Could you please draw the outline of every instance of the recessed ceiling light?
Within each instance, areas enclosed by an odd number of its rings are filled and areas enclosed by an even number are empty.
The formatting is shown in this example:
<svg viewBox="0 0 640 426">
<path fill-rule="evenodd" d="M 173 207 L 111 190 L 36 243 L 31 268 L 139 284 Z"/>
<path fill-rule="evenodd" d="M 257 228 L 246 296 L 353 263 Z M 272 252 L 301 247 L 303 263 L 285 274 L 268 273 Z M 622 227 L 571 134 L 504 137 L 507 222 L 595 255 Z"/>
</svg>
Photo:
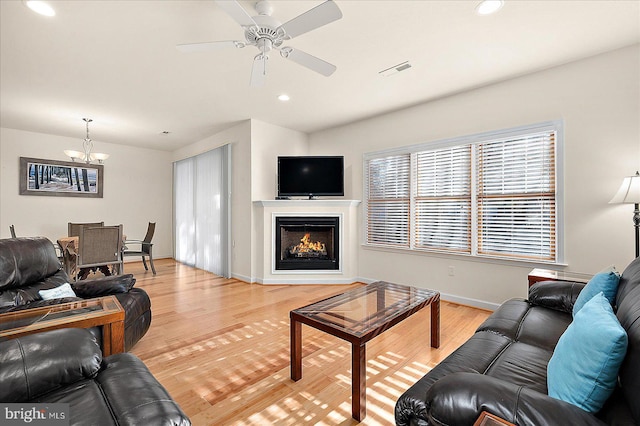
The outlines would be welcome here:
<svg viewBox="0 0 640 426">
<path fill-rule="evenodd" d="M 55 12 L 53 8 L 48 4 L 42 1 L 29 0 L 24 2 L 31 10 L 41 15 L 50 17 L 55 16 Z"/>
<path fill-rule="evenodd" d="M 290 100 L 290 97 L 286 94 L 282 94 L 278 96 L 278 98 L 279 100 L 285 102 Z"/>
<path fill-rule="evenodd" d="M 501 9 L 504 4 L 504 0 L 485 0 L 481 2 L 476 6 L 476 13 L 479 15 L 489 15 L 494 13 Z"/>
</svg>

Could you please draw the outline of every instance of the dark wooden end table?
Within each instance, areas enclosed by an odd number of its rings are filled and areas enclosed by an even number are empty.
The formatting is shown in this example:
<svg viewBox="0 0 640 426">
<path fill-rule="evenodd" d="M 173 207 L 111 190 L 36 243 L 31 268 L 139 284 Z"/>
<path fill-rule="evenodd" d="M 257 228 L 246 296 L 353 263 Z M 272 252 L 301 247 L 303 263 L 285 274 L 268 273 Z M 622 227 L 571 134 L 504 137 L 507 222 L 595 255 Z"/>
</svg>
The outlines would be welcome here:
<svg viewBox="0 0 640 426">
<path fill-rule="evenodd" d="M 0 314 L 0 342 L 14 338 L 45 331 L 64 328 L 88 328 L 98 326 L 102 326 L 102 339 L 103 355 L 108 356 L 112 354 L 124 352 L 124 322 L 125 312 L 115 296 L 111 295 L 104 297 L 16 311 Z"/>
<path fill-rule="evenodd" d="M 580 273 L 559 271 L 547 269 L 543 269 L 535 268 L 528 275 L 528 282 L 530 287 L 537 282 L 542 281 L 570 281 L 582 283 L 587 283 L 591 279 L 593 275 Z"/>
<path fill-rule="evenodd" d="M 506 420 L 485 411 L 482 411 L 481 414 L 476 421 L 473 426 L 516 426 L 516 425 Z"/>
<path fill-rule="evenodd" d="M 295 381 L 302 379 L 302 323 L 352 343 L 352 417 L 360 422 L 366 415 L 366 342 L 427 306 L 431 305 L 431 347 L 438 348 L 440 344 L 440 293 L 435 291 L 379 281 L 294 310 L 290 312 L 291 352 L 291 378 Z"/>
</svg>

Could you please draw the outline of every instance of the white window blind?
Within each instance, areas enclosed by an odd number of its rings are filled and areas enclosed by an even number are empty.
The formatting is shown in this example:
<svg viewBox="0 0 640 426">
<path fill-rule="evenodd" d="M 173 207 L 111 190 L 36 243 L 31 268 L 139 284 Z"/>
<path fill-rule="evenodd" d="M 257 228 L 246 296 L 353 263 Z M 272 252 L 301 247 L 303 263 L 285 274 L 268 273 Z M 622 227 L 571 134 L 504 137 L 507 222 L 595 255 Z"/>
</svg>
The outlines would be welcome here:
<svg viewBox="0 0 640 426">
<path fill-rule="evenodd" d="M 478 196 L 478 254 L 524 257 L 539 260 L 555 260 L 556 247 L 555 200 L 555 133 L 544 133 L 505 141 L 479 144 L 477 157 L 478 167 L 477 192 Z"/>
<path fill-rule="evenodd" d="M 367 180 L 367 242 L 373 244 L 393 246 L 409 247 L 410 231 L 409 227 L 410 207 L 410 154 L 399 155 L 373 159 L 367 162 L 366 166 Z"/>
<path fill-rule="evenodd" d="M 471 253 L 471 150 L 469 145 L 431 151 L 419 152 L 416 155 L 415 238 L 415 247 Z"/>
<path fill-rule="evenodd" d="M 559 173 L 556 165 L 562 163 L 558 156 L 558 134 L 561 128 L 561 122 L 551 122 L 515 129 L 511 129 L 398 149 L 385 153 L 369 153 L 364 158 L 366 209 L 366 245 L 395 247 L 413 250 L 457 253 L 482 257 L 492 257 L 539 262 L 560 262 L 562 258 L 559 226 L 561 217 L 559 195 L 556 189 Z"/>
</svg>

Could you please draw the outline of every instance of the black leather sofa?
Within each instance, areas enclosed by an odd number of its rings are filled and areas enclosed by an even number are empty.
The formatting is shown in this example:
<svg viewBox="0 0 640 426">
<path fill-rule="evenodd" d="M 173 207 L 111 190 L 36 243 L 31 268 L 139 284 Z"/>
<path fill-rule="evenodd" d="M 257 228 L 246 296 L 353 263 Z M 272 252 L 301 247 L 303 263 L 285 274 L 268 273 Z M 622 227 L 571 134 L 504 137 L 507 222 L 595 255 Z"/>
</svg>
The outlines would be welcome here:
<svg viewBox="0 0 640 426">
<path fill-rule="evenodd" d="M 0 402 L 21 404 L 24 409 L 31 408 L 26 404 L 69 404 L 67 424 L 79 426 L 113 425 L 132 426 L 152 425 L 157 426 L 186 426 L 192 424 L 178 405 L 138 358 L 128 353 L 117 354 L 104 358 L 95 337 L 88 330 L 71 328 L 45 332 L 5 341 L 0 343 Z"/>
<path fill-rule="evenodd" d="M 125 350 L 129 350 L 142 338 L 149 328 L 151 321 L 151 302 L 145 290 L 134 288 L 135 278 L 131 274 L 81 281 L 74 283 L 62 269 L 52 242 L 45 237 L 30 237 L 28 238 L 0 239 L 0 314 L 7 312 L 110 295 L 115 295 L 125 312 Z M 58 287 L 65 283 L 70 283 L 77 297 L 42 300 L 38 292 Z M 100 333 L 94 333 L 99 339 Z"/>
<path fill-rule="evenodd" d="M 572 321 L 572 308 L 578 294 L 585 285 L 571 282 L 551 281 L 536 283 L 530 288 L 527 300 L 513 299 L 504 303 L 480 326 L 471 338 L 405 392 L 398 400 L 395 407 L 396 425 L 473 425 L 483 410 L 519 425 L 640 425 L 640 258 L 636 258 L 624 271 L 620 279 L 615 304 L 617 308 L 616 315 L 628 336 L 628 348 L 618 376 L 618 385 L 601 410 L 594 415 L 566 402 L 547 396 L 547 366 L 559 338 Z M 581 360 L 576 356 L 575 363 Z"/>
</svg>

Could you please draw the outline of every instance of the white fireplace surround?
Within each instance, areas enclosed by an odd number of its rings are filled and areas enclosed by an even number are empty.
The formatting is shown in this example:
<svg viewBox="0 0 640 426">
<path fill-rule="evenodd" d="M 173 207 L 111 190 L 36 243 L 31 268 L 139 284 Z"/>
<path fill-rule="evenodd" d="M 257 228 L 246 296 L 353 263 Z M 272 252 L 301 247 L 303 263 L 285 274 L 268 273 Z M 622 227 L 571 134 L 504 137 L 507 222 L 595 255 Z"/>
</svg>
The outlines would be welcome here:
<svg viewBox="0 0 640 426">
<path fill-rule="evenodd" d="M 256 249 L 257 259 L 255 281 L 262 284 L 349 284 L 357 281 L 357 255 L 358 251 L 357 210 L 360 201 L 354 200 L 304 200 L 264 200 L 254 202 L 256 216 L 257 245 Z M 339 221 L 339 270 L 276 270 L 275 261 L 276 244 L 275 239 L 276 217 L 337 217 Z"/>
</svg>

